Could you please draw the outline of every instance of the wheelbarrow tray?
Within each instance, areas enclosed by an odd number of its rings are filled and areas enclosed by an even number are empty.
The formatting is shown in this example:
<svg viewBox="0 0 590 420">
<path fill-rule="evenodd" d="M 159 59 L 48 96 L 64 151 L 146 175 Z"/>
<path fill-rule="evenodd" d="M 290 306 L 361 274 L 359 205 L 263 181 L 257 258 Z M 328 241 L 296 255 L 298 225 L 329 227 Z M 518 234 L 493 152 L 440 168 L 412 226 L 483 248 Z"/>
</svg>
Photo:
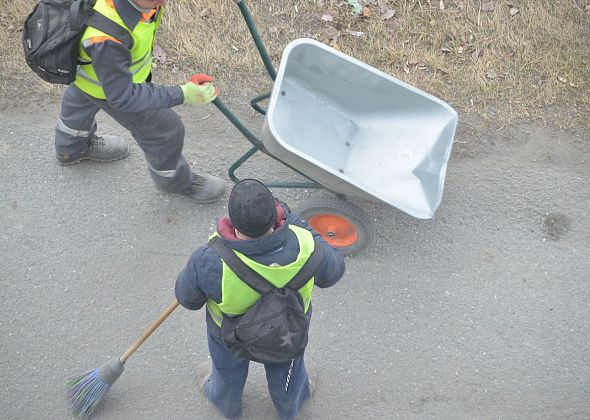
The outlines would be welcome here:
<svg viewBox="0 0 590 420">
<path fill-rule="evenodd" d="M 418 218 L 432 218 L 441 201 L 447 165 L 457 124 L 457 113 L 446 103 L 366 64 L 312 39 L 297 39 L 289 44 L 284 51 L 269 103 L 261 136 L 264 147 L 269 153 L 333 192 L 371 200 L 379 200 Z"/>
</svg>

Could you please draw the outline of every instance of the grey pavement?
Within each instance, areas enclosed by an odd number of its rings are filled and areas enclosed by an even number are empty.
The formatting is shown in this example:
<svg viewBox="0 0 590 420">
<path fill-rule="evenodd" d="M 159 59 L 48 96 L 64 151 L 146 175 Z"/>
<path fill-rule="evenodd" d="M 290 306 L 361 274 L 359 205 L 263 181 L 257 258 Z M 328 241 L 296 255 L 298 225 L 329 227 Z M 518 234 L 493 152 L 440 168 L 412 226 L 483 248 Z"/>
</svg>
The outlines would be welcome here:
<svg viewBox="0 0 590 420">
<path fill-rule="evenodd" d="M 441 207 L 433 220 L 417 220 L 385 205 L 354 201 L 368 211 L 376 225 L 375 240 L 363 254 L 347 258 L 347 274 L 334 288 L 315 291 L 314 312 L 308 356 L 319 369 L 318 393 L 302 412 L 301 419 L 386 418 L 423 419 L 590 419 L 590 139 L 531 124 L 465 139 L 455 145 Z M 57 107 L 50 105 L 36 112 L 0 112 L 0 342 L 0 417 L 8 419 L 70 419 L 64 395 L 64 380 L 119 356 L 173 299 L 174 280 L 192 251 L 204 242 L 226 210 L 226 199 L 212 205 L 196 205 L 182 197 L 157 192 L 153 187 L 141 151 L 133 144 L 129 159 L 107 164 L 89 163 L 63 168 L 54 163 L 52 136 Z M 179 308 L 128 362 L 95 418 L 100 419 L 202 419 L 221 418 L 196 389 L 195 366 L 207 356 L 204 314 Z M 195 169 L 226 177 L 227 166 L 248 149 L 248 142 L 216 111 L 182 109 L 187 129 L 186 156 Z M 273 419 L 275 415 L 260 366 L 253 365 L 244 396 L 245 419 Z M 265 157 L 256 157 L 243 173 L 266 180 L 290 178 L 289 171 Z M 276 194 L 295 208 L 303 201 L 330 195 L 327 191 L 275 190 Z M 119 127 L 107 117 L 99 116 L 100 131 L 115 133 Z M 256 129 L 262 120 L 245 114 L 245 121 Z"/>
</svg>

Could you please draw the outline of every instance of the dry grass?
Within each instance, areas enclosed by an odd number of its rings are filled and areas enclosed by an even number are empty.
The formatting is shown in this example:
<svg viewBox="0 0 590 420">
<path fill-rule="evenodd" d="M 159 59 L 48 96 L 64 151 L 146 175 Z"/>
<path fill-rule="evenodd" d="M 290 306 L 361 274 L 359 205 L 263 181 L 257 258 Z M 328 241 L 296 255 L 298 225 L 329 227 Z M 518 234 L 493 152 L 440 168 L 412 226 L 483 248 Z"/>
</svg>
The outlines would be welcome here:
<svg viewBox="0 0 590 420">
<path fill-rule="evenodd" d="M 318 0 L 314 1 L 290 0 L 269 1 L 249 0 L 248 3 L 265 44 L 275 64 L 279 62 L 282 50 L 290 40 L 303 36 L 315 38 L 334 46 L 346 53 L 451 103 L 462 114 L 474 114 L 501 125 L 524 119 L 542 118 L 563 126 L 573 121 L 589 126 L 587 113 L 590 108 L 590 13 L 584 11 L 590 0 L 495 0 L 493 12 L 482 9 L 487 0 L 443 0 L 444 11 L 439 0 L 365 0 L 367 17 L 354 18 L 346 1 Z M 216 76 L 223 92 L 240 91 L 267 91 L 271 86 L 239 10 L 233 1 L 171 0 L 159 38 L 159 44 L 167 54 L 156 70 L 157 80 L 172 83 L 182 82 L 193 72 L 207 72 Z M 12 95 L 32 80 L 21 58 L 18 27 L 35 0 L 0 0 L 0 36 L 11 41 L 0 44 L 0 89 Z M 384 6 L 395 11 L 394 17 L 386 20 L 379 18 Z M 56 92 L 56 89 L 35 81 L 41 92 Z M 329 23 L 320 19 L 326 10 L 334 18 Z M 508 4 L 513 4 L 520 12 L 512 17 Z M 362 32 L 362 36 L 354 36 L 351 32 Z"/>
<path fill-rule="evenodd" d="M 251 87 L 255 90 L 263 90 L 271 87 L 259 54 L 255 48 L 250 34 L 238 8 L 233 1 L 212 2 L 204 0 L 171 1 L 163 26 L 161 45 L 176 64 L 181 63 L 182 74 L 192 71 L 204 71 L 215 75 L 223 89 L 238 89 Z M 321 26 L 318 14 L 320 10 L 315 2 L 290 0 L 276 1 L 249 1 L 248 5 L 266 47 L 274 63 L 278 66 L 283 49 L 291 40 L 304 36 L 316 36 Z M 203 12 L 207 17 L 199 16 Z"/>
</svg>

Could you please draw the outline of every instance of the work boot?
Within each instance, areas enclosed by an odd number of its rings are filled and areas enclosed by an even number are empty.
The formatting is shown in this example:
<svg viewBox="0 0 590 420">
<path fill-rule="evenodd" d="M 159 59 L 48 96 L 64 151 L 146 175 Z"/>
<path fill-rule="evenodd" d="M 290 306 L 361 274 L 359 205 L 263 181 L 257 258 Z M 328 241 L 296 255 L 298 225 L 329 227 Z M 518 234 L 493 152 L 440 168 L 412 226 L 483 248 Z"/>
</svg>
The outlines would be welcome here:
<svg viewBox="0 0 590 420">
<path fill-rule="evenodd" d="M 212 360 L 207 360 L 198 364 L 196 369 L 197 375 L 197 384 L 199 389 L 201 393 L 204 393 L 204 387 L 210 379 L 212 372 Z M 230 419 L 238 419 L 242 416 L 241 412 L 238 416 L 230 416 L 224 415 L 225 418 Z M 210 396 L 204 395 L 209 399 Z M 217 403 L 212 403 L 215 405 Z"/>
<path fill-rule="evenodd" d="M 202 362 L 198 365 L 196 370 L 197 374 L 197 384 L 200 391 L 203 392 L 204 386 L 208 381 L 211 375 L 212 369 L 212 362 L 209 360 Z"/>
<path fill-rule="evenodd" d="M 205 175 L 203 176 L 193 173 L 193 181 L 191 187 L 181 192 L 181 194 L 199 203 L 209 203 L 217 200 L 225 193 L 225 182 L 220 178 L 209 175 Z"/>
<path fill-rule="evenodd" d="M 121 137 L 109 135 L 99 136 L 93 135 L 87 142 L 88 148 L 84 151 L 72 155 L 56 153 L 56 159 L 60 165 L 65 166 L 76 164 L 84 160 L 91 160 L 101 162 L 107 162 L 119 160 L 125 158 L 129 153 L 129 148 L 127 142 Z"/>
</svg>

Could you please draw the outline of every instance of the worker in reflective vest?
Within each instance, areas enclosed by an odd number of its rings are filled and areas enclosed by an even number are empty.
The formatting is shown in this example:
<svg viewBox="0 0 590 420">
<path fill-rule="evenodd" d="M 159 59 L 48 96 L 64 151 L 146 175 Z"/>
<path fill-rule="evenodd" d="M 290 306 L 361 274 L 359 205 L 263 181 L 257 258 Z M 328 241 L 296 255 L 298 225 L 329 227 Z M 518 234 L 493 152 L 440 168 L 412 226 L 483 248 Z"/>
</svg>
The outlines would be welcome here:
<svg viewBox="0 0 590 420">
<path fill-rule="evenodd" d="M 345 270 L 344 258 L 285 205 L 275 200 L 269 190 L 259 181 L 248 179 L 237 183 L 231 193 L 228 204 L 229 218 L 220 218 L 216 232 L 241 260 L 275 285 L 285 284 L 307 260 L 314 249 L 314 237 L 323 249 L 323 257 L 310 281 L 298 289 L 307 315 L 311 318 L 312 306 L 312 290 L 314 285 L 323 288 L 330 287 L 340 280 Z M 238 418 L 242 413 L 242 395 L 248 372 L 249 360 L 238 357 L 226 347 L 221 335 L 222 314 L 242 314 L 261 297 L 251 289 L 233 272 L 209 245 L 204 245 L 194 252 L 176 282 L 175 294 L 180 304 L 190 310 L 196 310 L 206 306 L 208 338 L 208 343 L 211 361 L 202 363 L 197 367 L 198 386 L 207 397 L 227 418 Z M 264 364 L 269 391 L 280 419 L 291 419 L 297 416 L 306 400 L 310 398 L 313 387 L 314 373 L 307 370 L 302 354 L 291 362 Z"/>
<path fill-rule="evenodd" d="M 217 89 L 213 84 L 213 78 L 202 74 L 193 76 L 190 82 L 179 86 L 167 86 L 151 83 L 152 55 L 155 34 L 160 23 L 167 0 L 97 0 L 93 8 L 111 21 L 123 28 L 131 35 L 131 45 L 111 35 L 91 27 L 86 28 L 81 40 L 79 52 L 79 65 L 75 82 L 65 90 L 55 132 L 56 158 L 61 165 L 71 165 L 86 160 L 105 162 L 118 160 L 127 156 L 129 151 L 127 143 L 122 137 L 110 135 L 97 136 L 95 116 L 99 110 L 103 110 L 129 131 L 145 155 L 151 175 L 159 190 L 182 194 L 198 202 L 209 202 L 217 200 L 225 191 L 225 182 L 214 176 L 192 172 L 182 155 L 185 131 L 181 119 L 171 108 L 183 104 L 207 104 L 217 97 Z"/>
</svg>

